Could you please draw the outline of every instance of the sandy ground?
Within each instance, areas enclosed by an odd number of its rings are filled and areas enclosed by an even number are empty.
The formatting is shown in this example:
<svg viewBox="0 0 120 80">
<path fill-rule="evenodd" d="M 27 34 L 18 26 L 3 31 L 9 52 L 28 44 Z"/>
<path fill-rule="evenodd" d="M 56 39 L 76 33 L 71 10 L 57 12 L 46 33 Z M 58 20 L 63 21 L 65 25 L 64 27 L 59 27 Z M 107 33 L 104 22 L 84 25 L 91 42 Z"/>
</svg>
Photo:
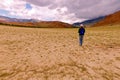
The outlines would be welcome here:
<svg viewBox="0 0 120 80">
<path fill-rule="evenodd" d="M 103 28 L 88 28 L 86 29 L 86 33 L 84 37 L 84 42 L 83 47 L 79 46 L 78 39 L 77 29 L 59 29 L 53 28 L 55 29 L 43 28 L 26 28 L 12 27 L 0 26 L 0 80 L 120 80 L 120 30 L 119 26 L 116 27 L 112 29 L 108 27 L 108 28 L 101 29 Z"/>
</svg>

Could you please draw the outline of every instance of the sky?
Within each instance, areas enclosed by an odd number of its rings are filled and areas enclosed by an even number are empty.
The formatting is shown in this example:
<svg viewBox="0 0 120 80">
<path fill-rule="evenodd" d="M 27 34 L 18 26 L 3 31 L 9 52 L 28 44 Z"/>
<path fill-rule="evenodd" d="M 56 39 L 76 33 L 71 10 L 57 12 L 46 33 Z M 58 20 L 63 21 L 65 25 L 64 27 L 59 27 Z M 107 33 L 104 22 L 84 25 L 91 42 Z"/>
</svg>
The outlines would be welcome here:
<svg viewBox="0 0 120 80">
<path fill-rule="evenodd" d="M 84 21 L 84 20 L 96 18 L 102 16 L 108 15 L 120 10 L 120 0 L 0 0 L 0 14 L 1 16 L 5 16 L 13 18 L 30 19 L 38 19 L 42 21 L 60 21 L 68 23 L 72 23 Z"/>
</svg>

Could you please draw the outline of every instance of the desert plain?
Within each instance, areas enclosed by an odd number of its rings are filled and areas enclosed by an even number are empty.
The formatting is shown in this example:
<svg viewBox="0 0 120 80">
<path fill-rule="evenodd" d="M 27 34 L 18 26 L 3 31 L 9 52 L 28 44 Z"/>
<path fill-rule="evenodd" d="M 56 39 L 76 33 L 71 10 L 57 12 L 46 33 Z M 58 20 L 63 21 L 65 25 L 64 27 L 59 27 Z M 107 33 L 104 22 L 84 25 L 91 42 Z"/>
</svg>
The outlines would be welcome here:
<svg viewBox="0 0 120 80">
<path fill-rule="evenodd" d="M 79 43 L 78 28 L 25 28 L 17 27 L 5 26 L 1 25 L 0 28 L 0 80 L 120 80 L 120 25 L 95 27 L 86 28 L 86 33 L 85 33 L 83 46 L 79 46 Z"/>
</svg>

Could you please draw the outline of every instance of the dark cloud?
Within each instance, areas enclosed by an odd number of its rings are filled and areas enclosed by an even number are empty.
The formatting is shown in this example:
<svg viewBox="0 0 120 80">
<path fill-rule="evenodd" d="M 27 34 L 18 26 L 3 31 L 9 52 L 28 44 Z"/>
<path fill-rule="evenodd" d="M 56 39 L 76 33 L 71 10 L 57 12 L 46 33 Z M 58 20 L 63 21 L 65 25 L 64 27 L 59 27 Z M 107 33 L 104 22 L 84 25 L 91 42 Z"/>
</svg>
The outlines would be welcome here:
<svg viewBox="0 0 120 80">
<path fill-rule="evenodd" d="M 44 7 L 50 5 L 52 2 L 52 0 L 25 0 L 28 2 L 34 4 L 38 6 L 40 6 Z"/>
</svg>

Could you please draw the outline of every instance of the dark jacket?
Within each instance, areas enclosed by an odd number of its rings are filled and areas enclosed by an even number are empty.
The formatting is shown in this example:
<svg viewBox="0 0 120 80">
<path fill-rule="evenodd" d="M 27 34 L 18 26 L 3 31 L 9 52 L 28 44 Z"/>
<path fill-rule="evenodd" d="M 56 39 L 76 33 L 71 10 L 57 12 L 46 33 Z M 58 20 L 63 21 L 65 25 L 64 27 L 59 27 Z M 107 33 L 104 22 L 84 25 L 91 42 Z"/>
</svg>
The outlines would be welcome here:
<svg viewBox="0 0 120 80">
<path fill-rule="evenodd" d="M 84 35 L 85 31 L 85 30 L 82 26 L 81 29 L 80 27 L 78 31 L 79 35 Z"/>
</svg>

